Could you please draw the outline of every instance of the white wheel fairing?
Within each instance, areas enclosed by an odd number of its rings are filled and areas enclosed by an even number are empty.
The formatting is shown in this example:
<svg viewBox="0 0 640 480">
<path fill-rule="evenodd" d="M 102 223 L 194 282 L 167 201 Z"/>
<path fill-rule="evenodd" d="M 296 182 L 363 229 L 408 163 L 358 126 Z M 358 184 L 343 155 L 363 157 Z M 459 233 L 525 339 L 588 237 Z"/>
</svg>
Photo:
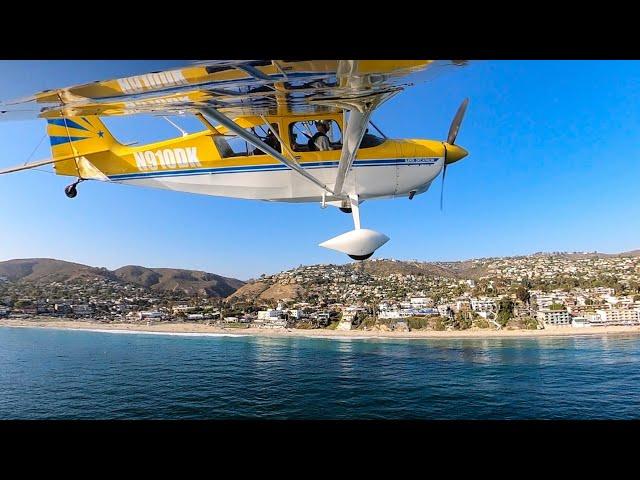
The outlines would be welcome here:
<svg viewBox="0 0 640 480">
<path fill-rule="evenodd" d="M 345 233 L 328 240 L 319 244 L 319 246 L 337 251 L 349 255 L 361 257 L 367 256 L 389 241 L 389 237 L 379 232 L 368 229 L 357 229 Z"/>
</svg>

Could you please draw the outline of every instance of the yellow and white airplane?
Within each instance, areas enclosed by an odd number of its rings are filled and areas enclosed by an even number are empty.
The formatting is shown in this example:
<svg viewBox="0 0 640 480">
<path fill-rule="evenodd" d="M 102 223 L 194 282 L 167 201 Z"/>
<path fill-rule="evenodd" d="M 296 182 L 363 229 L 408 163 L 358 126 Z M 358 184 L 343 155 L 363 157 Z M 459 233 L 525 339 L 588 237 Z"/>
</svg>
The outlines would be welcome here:
<svg viewBox="0 0 640 480">
<path fill-rule="evenodd" d="M 75 198 L 79 181 L 96 180 L 209 195 L 282 202 L 318 202 L 323 208 L 330 205 L 352 214 L 355 229 L 319 244 L 359 260 L 366 259 L 390 239 L 384 234 L 361 227 L 359 207 L 364 200 L 413 196 L 425 192 L 441 171 L 443 184 L 447 166 L 467 156 L 467 151 L 454 143 L 469 101 L 464 99 L 452 122 L 446 141 L 421 139 L 389 139 L 369 120 L 376 107 L 415 82 L 445 69 L 466 65 L 461 61 L 377 61 L 373 60 L 293 61 L 273 60 L 269 61 L 202 61 L 184 68 L 98 82 L 42 92 L 29 97 L 0 105 L 0 120 L 28 114 L 47 119 L 52 158 L 0 170 L 2 174 L 53 164 L 56 174 L 78 178 L 64 190 L 68 197 Z M 206 128 L 192 135 L 181 130 L 181 137 L 144 145 L 119 144 L 99 117 L 134 114 L 175 115 L 194 114 Z"/>
</svg>

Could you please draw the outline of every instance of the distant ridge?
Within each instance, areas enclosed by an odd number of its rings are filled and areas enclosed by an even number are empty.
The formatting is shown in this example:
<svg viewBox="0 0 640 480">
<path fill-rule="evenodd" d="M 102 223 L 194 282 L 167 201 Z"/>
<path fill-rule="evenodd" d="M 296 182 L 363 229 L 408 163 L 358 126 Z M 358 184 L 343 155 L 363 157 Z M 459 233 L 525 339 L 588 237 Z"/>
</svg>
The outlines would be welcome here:
<svg viewBox="0 0 640 480">
<path fill-rule="evenodd" d="M 12 282 L 41 283 L 64 282 L 76 282 L 91 281 L 97 277 L 101 277 L 120 282 L 133 284 L 161 292 L 171 292 L 180 291 L 190 295 L 197 294 L 210 297 L 225 297 L 233 293 L 246 282 L 239 280 L 201 271 L 164 268 L 150 268 L 138 266 L 125 266 L 114 271 L 61 260 L 46 258 L 32 258 L 30 259 L 17 259 L 0 262 L 0 277 Z"/>
</svg>

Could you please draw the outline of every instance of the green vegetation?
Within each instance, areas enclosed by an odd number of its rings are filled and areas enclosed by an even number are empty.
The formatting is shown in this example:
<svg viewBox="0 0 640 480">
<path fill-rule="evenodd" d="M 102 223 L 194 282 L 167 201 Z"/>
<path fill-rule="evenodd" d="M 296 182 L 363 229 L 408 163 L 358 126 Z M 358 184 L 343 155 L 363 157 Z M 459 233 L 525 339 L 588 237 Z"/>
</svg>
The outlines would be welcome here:
<svg viewBox="0 0 640 480">
<path fill-rule="evenodd" d="M 498 312 L 496 317 L 496 321 L 502 326 L 506 326 L 510 319 L 513 317 L 514 303 L 512 299 L 507 297 L 503 297 L 499 300 L 498 307 Z"/>
<path fill-rule="evenodd" d="M 335 330 L 337 327 L 339 323 L 338 321 L 334 321 L 330 323 L 326 328 L 331 330 Z"/>
<path fill-rule="evenodd" d="M 432 317 L 431 326 L 433 330 L 441 331 L 445 330 L 446 327 L 443 321 L 443 318 L 438 316 L 439 317 Z"/>
<path fill-rule="evenodd" d="M 565 310 L 565 308 L 563 304 L 554 303 L 550 306 L 550 310 Z"/>
<path fill-rule="evenodd" d="M 472 324 L 472 312 L 459 312 L 455 314 L 454 321 L 453 325 L 455 329 L 463 330 L 471 328 Z"/>
<path fill-rule="evenodd" d="M 491 326 L 487 320 L 481 317 L 477 317 L 473 322 L 474 325 L 478 328 L 484 328 L 482 329 L 490 328 Z"/>
<path fill-rule="evenodd" d="M 407 323 L 410 329 L 414 330 L 421 329 L 425 329 L 429 328 L 430 324 L 429 317 L 422 317 L 412 316 L 404 319 Z"/>
<path fill-rule="evenodd" d="M 306 321 L 296 322 L 295 327 L 297 329 L 311 329 L 315 328 L 314 324 L 312 322 L 308 321 Z M 337 327 L 337 323 L 336 321 L 336 325 Z"/>
<path fill-rule="evenodd" d="M 516 297 L 521 301 L 528 304 L 530 301 L 530 295 L 529 290 L 522 286 L 519 286 L 516 291 Z"/>
</svg>

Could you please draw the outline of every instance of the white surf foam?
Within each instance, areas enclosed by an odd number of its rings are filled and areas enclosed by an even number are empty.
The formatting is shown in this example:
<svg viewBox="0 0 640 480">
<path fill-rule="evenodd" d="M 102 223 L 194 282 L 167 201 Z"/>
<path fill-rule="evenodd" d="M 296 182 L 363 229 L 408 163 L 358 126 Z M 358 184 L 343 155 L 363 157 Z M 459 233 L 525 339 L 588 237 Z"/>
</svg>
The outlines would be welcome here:
<svg viewBox="0 0 640 480">
<path fill-rule="evenodd" d="M 102 333 L 125 334 L 150 335 L 178 336 L 193 337 L 242 337 L 248 335 L 225 333 L 188 332 L 175 332 L 153 331 L 118 329 L 106 329 L 84 328 L 71 328 L 47 326 L 40 326 L 16 325 L 9 328 L 44 328 L 48 329 L 70 331 L 89 332 Z"/>
</svg>

